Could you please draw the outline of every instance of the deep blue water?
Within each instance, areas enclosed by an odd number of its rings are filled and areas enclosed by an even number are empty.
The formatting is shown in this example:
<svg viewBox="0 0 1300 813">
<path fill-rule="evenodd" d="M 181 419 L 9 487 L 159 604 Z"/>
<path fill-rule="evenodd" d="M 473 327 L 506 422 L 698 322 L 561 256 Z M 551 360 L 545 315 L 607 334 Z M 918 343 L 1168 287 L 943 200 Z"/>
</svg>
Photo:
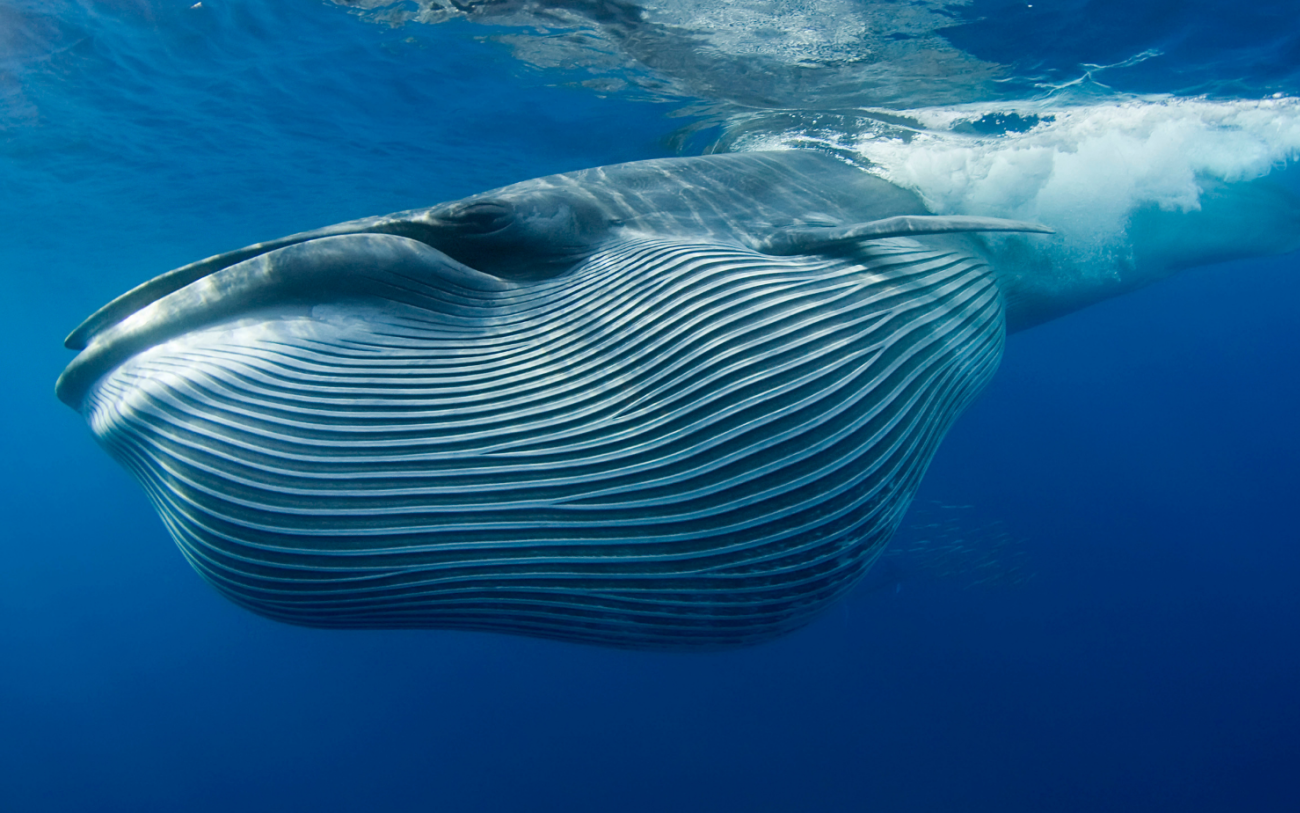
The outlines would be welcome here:
<svg viewBox="0 0 1300 813">
<path fill-rule="evenodd" d="M 0 811 L 714 810 L 1295 811 L 1300 757 L 1300 534 L 1297 530 L 1300 260 L 1296 256 L 1208 266 L 1012 337 L 996 380 L 949 434 L 925 479 L 917 506 L 974 530 L 996 520 L 1018 539 L 1017 560 L 1033 578 L 977 585 L 969 571 L 948 575 L 904 553 L 888 556 L 849 598 L 804 631 L 749 650 L 689 655 L 632 653 L 494 635 L 442 632 L 342 632 L 292 628 L 254 616 L 219 597 L 185 563 L 135 483 L 96 447 L 82 420 L 53 398 L 53 381 L 70 357 L 62 337 L 98 305 L 144 279 L 205 255 L 354 217 L 422 206 L 544 173 L 673 154 L 686 98 L 583 88 L 585 75 L 522 64 L 488 27 L 466 22 L 391 28 L 315 2 L 0 2 L 0 224 L 5 392 L 0 479 Z M 1247 98 L 1300 92 L 1299 24 L 1289 3 L 1040 3 L 1043 13 L 983 0 L 954 10 L 946 39 L 981 60 L 1011 66 L 1024 86 L 1159 49 L 1164 55 L 1105 76 L 1116 92 L 1203 92 Z"/>
</svg>

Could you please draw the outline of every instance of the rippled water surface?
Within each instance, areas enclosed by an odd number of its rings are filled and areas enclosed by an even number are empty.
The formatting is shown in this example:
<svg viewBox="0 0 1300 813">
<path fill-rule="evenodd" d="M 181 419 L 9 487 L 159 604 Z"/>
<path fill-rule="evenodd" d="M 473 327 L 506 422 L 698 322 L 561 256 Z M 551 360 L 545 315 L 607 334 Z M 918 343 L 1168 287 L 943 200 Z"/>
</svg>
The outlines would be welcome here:
<svg viewBox="0 0 1300 813">
<path fill-rule="evenodd" d="M 687 656 L 631 653 L 496 636 L 445 632 L 333 632 L 280 626 L 228 604 L 191 572 L 138 489 L 52 394 L 67 331 L 109 298 L 165 270 L 224 250 L 347 219 L 432 204 L 529 177 L 621 161 L 723 150 L 801 147 L 828 151 L 919 193 L 935 211 L 1036 219 L 1058 228 L 1054 259 L 1112 275 L 1126 267 L 1134 211 L 1196 212 L 1205 190 L 1263 179 L 1294 190 L 1300 136 L 1300 27 L 1291 3 L 932 0 L 434 2 L 0 0 L 0 263 L 5 353 L 0 614 L 0 810 L 623 810 L 1251 810 L 1292 810 L 1300 707 L 1300 569 L 1294 506 L 1300 468 L 1297 256 L 1211 265 L 1012 337 L 999 376 L 945 440 L 898 540 L 855 592 L 809 628 L 755 649 Z"/>
</svg>

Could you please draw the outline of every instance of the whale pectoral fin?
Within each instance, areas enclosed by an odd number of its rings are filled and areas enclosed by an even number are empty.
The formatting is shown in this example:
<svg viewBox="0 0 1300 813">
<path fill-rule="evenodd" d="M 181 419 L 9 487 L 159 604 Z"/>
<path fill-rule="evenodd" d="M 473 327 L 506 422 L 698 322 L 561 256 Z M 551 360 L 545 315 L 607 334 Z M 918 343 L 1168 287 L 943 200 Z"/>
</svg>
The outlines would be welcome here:
<svg viewBox="0 0 1300 813">
<path fill-rule="evenodd" d="M 861 242 L 887 238 L 965 232 L 1010 232 L 1055 233 L 1052 229 L 1036 224 L 999 218 L 964 216 L 903 215 L 848 226 L 831 228 L 817 227 L 793 227 L 780 229 L 753 243 L 754 248 L 763 253 L 776 256 L 788 256 L 800 254 L 834 253 L 851 249 Z"/>
</svg>

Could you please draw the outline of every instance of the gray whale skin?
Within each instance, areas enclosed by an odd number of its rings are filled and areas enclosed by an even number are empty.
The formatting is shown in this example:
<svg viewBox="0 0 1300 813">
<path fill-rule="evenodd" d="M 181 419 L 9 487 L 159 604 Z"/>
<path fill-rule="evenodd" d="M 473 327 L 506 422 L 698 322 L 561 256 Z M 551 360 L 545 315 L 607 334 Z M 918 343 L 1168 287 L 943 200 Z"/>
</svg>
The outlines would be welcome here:
<svg viewBox="0 0 1300 813">
<path fill-rule="evenodd" d="M 701 648 L 753 643 L 799 627 L 852 586 L 885 548 L 946 429 L 995 372 L 1006 332 L 1110 294 L 1000 268 L 977 231 L 1047 232 L 1037 225 L 984 218 L 930 216 L 915 196 L 826 155 L 798 150 L 644 161 L 537 179 L 432 208 L 346 223 L 220 255 L 157 277 L 108 304 L 72 333 L 66 344 L 80 352 L 57 382 L 58 398 L 83 414 L 100 444 L 138 479 L 189 563 L 222 594 L 257 613 L 290 623 L 329 627 L 419 627 L 487 630 L 625 647 Z M 1051 239 L 1027 233 L 1009 240 L 1020 245 Z"/>
</svg>

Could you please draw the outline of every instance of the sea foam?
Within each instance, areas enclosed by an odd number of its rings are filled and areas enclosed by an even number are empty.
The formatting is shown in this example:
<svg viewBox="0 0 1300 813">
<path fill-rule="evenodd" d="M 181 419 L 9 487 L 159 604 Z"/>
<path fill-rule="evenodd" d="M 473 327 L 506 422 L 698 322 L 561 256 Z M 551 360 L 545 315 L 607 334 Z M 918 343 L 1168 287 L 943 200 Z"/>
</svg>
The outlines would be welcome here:
<svg viewBox="0 0 1300 813">
<path fill-rule="evenodd" d="M 1043 223 L 1059 231 L 1051 249 L 1059 261 L 1098 263 L 1098 273 L 1115 273 L 1131 252 L 1130 218 L 1141 208 L 1156 208 L 1168 212 L 1198 212 L 1207 189 L 1248 182 L 1271 176 L 1295 189 L 1300 146 L 1300 99 L 1284 97 L 1250 101 L 1224 101 L 1163 97 L 1055 107 L 1045 101 L 1012 105 L 967 105 L 892 112 L 885 126 L 868 114 L 863 127 L 844 132 L 800 130 L 773 132 L 755 128 L 731 141 L 731 150 L 826 147 L 890 181 L 918 193 L 935 213 L 995 216 Z M 1010 120 L 1019 126 L 999 128 L 988 123 Z"/>
</svg>

